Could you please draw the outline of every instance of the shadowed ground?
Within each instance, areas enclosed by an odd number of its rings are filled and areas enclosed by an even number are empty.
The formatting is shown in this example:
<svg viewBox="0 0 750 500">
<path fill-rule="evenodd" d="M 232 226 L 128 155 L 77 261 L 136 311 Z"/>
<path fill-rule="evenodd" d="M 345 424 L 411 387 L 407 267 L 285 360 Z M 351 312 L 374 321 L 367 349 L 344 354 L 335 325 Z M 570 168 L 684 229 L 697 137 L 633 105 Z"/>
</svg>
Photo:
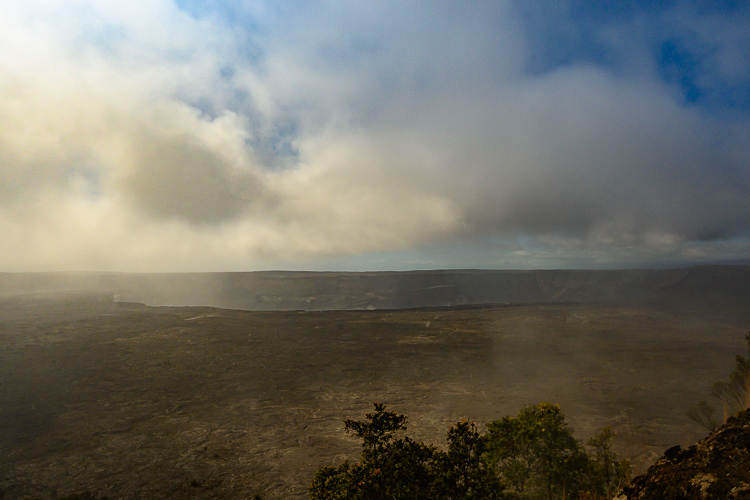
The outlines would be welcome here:
<svg viewBox="0 0 750 500">
<path fill-rule="evenodd" d="M 464 417 L 483 423 L 517 412 L 522 405 L 545 401 L 559 403 L 582 439 L 608 424 L 619 433 L 615 445 L 641 470 L 674 444 L 690 444 L 706 434 L 685 417 L 686 408 L 706 397 L 710 384 L 731 372 L 734 355 L 742 352 L 749 318 L 740 312 L 682 310 L 636 306 L 557 304 L 393 311 L 259 312 L 214 309 L 202 307 L 154 308 L 80 295 L 66 298 L 7 299 L 0 302 L 0 486 L 7 498 L 48 497 L 86 490 L 113 498 L 246 498 L 257 492 L 268 498 L 304 498 L 313 473 L 319 466 L 357 457 L 359 445 L 343 433 L 343 418 L 360 418 L 376 399 L 409 416 L 409 435 L 441 445 L 448 425 Z"/>
</svg>

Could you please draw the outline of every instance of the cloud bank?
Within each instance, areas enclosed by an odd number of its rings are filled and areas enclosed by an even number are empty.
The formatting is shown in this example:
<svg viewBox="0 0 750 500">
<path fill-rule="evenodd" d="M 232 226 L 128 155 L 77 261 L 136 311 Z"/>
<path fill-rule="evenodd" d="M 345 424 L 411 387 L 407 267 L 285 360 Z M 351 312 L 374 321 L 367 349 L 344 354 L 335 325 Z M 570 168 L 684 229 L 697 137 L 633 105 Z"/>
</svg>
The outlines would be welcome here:
<svg viewBox="0 0 750 500">
<path fill-rule="evenodd" d="M 574 2 L 481 2 L 466 9 L 447 1 L 426 7 L 417 2 L 175 2 L 164 0 L 127 2 L 36 0 L 0 9 L 0 270 L 233 270 L 275 267 L 336 267 L 337 258 L 381 255 L 385 267 L 419 266 L 420 253 L 453 247 L 438 267 L 525 267 L 649 265 L 750 257 L 750 10 L 743 6 L 701 10 L 686 1 L 657 9 L 645 4 L 598 11 Z"/>
</svg>

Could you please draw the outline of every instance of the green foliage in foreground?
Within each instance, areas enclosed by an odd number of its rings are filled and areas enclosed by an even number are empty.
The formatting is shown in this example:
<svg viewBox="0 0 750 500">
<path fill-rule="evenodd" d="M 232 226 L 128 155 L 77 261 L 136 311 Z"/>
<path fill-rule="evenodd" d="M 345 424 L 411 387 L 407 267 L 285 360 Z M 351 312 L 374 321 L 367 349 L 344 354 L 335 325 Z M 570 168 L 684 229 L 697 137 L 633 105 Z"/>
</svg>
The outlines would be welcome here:
<svg viewBox="0 0 750 500">
<path fill-rule="evenodd" d="M 711 395 L 714 400 L 718 401 L 721 407 L 721 419 L 716 415 L 717 411 L 713 405 L 704 400 L 699 402 L 695 407 L 690 408 L 687 415 L 698 424 L 713 432 L 731 416 L 750 407 L 750 359 L 737 354 L 735 359 L 736 363 L 735 368 L 731 373 L 728 382 L 721 381 L 714 383 L 711 389 Z M 744 337 L 750 354 L 750 332 Z"/>
<path fill-rule="evenodd" d="M 472 500 L 477 499 L 591 499 L 608 498 L 627 481 L 630 471 L 628 461 L 621 461 L 611 450 L 612 431 L 607 428 L 587 442 L 590 451 L 575 438 L 559 407 L 546 403 L 523 408 L 516 417 L 507 417 L 487 424 L 487 434 L 481 434 L 474 423 L 462 421 L 451 427 L 447 434 L 447 451 L 397 435 L 406 429 L 406 416 L 386 410 L 384 404 L 374 403 L 375 411 L 367 414 L 365 421 L 345 420 L 345 430 L 362 440 L 361 460 L 353 465 L 346 461 L 338 467 L 324 466 L 317 471 L 310 487 L 311 500 L 398 499 Z"/>
</svg>

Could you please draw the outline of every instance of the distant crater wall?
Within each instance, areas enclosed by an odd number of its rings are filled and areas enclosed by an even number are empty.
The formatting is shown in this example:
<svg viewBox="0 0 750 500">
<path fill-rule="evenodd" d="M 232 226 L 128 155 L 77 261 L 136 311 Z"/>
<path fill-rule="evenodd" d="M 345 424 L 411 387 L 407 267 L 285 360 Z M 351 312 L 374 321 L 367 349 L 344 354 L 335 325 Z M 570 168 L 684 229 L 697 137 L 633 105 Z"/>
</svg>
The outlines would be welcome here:
<svg viewBox="0 0 750 500">
<path fill-rule="evenodd" d="M 742 308 L 750 302 L 750 266 L 697 266 L 692 268 L 645 270 L 545 270 L 524 271 L 456 270 L 345 273 L 331 272 L 288 272 L 123 274 L 117 273 L 0 273 L 0 296 L 14 296 L 30 294 L 87 293 L 110 294 L 115 300 L 145 303 L 149 305 L 198 305 L 247 310 L 295 310 L 396 309 L 471 305 L 576 302 L 692 304 L 703 307 L 732 304 Z"/>
</svg>

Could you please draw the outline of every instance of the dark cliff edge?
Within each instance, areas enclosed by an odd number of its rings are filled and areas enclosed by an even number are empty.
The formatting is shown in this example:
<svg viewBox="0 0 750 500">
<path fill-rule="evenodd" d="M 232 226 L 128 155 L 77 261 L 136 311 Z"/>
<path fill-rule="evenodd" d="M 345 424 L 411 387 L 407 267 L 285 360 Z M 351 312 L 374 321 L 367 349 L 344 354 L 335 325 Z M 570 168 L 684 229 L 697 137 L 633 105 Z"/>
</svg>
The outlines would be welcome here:
<svg viewBox="0 0 750 500">
<path fill-rule="evenodd" d="M 750 408 L 731 418 L 715 432 L 684 451 L 678 446 L 668 449 L 662 457 L 642 475 L 635 478 L 628 487 L 624 488 L 614 500 L 660 500 L 664 499 L 677 500 L 686 499 L 729 500 L 750 499 Z"/>
<path fill-rule="evenodd" d="M 0 273 L 0 297 L 67 292 L 109 293 L 118 301 L 140 302 L 148 305 L 201 306 L 253 310 L 339 310 L 396 309 L 497 304 L 560 303 L 656 303 L 668 306 L 676 304 L 710 307 L 717 304 L 744 307 L 750 302 L 750 266 L 731 266 L 727 265 L 655 270 L 538 270 L 531 271 L 451 270 L 396 272 L 286 272 L 282 271 L 219 273 L 161 273 L 143 274 L 111 273 Z"/>
</svg>

